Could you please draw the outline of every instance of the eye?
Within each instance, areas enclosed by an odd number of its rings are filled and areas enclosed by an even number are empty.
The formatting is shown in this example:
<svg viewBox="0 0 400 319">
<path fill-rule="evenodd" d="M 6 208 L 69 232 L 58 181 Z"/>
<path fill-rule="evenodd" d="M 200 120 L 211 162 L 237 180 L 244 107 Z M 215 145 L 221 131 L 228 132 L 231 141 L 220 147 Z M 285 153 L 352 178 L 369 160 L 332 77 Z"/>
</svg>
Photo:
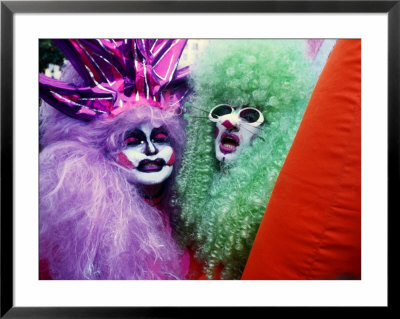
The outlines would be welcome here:
<svg viewBox="0 0 400 319">
<path fill-rule="evenodd" d="M 240 111 L 239 116 L 243 119 L 250 123 L 253 123 L 259 120 L 261 115 L 261 114 L 258 110 L 250 108 L 247 108 Z"/>
<path fill-rule="evenodd" d="M 136 129 L 127 133 L 124 142 L 124 144 L 128 146 L 136 146 L 142 144 L 144 144 L 146 141 L 146 137 L 144 133 L 140 130 Z"/>
<path fill-rule="evenodd" d="M 155 135 L 152 139 L 152 142 L 160 143 L 164 143 L 169 141 L 168 136 L 167 134 L 163 132 L 160 132 L 156 134 Z"/>
<path fill-rule="evenodd" d="M 128 145 L 129 146 L 134 146 L 142 144 L 145 142 L 143 139 L 136 137 L 132 136 L 125 139 L 124 144 Z"/>
<path fill-rule="evenodd" d="M 217 119 L 221 116 L 226 115 L 232 113 L 233 110 L 231 106 L 230 105 L 222 104 L 220 105 L 218 105 L 211 110 L 210 113 L 211 117 L 215 119 Z"/>
</svg>

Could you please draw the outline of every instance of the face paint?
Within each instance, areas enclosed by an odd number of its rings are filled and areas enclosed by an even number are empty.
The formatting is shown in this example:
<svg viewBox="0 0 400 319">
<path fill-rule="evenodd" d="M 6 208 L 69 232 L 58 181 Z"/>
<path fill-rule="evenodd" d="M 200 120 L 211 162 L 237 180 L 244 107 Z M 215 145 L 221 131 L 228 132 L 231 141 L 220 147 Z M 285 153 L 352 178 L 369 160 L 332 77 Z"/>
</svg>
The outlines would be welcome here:
<svg viewBox="0 0 400 319">
<path fill-rule="evenodd" d="M 175 160 L 175 154 L 176 153 L 172 152 L 171 156 L 168 162 L 167 161 L 167 165 L 171 166 L 172 165 L 174 164 Z"/>
<path fill-rule="evenodd" d="M 217 126 L 215 128 L 214 134 L 214 138 L 218 138 L 217 137 L 219 134 L 219 130 Z"/>
<path fill-rule="evenodd" d="M 136 184 L 151 185 L 159 184 L 165 181 L 172 173 L 175 154 L 170 144 L 170 142 L 167 131 L 161 126 L 157 127 L 148 122 L 139 125 L 136 129 L 129 132 L 126 136 L 125 140 L 126 148 L 121 152 L 131 164 L 131 169 L 129 173 L 129 181 Z M 121 165 L 127 168 L 126 161 L 122 160 Z M 117 160 L 124 158 L 119 155 Z"/>
<path fill-rule="evenodd" d="M 123 152 L 119 152 L 117 156 L 117 161 L 118 163 L 126 168 L 130 169 L 134 169 L 135 168 L 132 163 Z"/>
<path fill-rule="evenodd" d="M 242 107 L 235 109 L 228 105 L 218 105 L 210 111 L 209 119 L 216 123 L 215 149 L 216 157 L 219 161 L 223 161 L 228 162 L 236 159 L 240 153 L 256 136 L 259 130 L 258 126 L 262 124 L 264 120 L 262 113 L 258 110 L 254 108 Z"/>
</svg>

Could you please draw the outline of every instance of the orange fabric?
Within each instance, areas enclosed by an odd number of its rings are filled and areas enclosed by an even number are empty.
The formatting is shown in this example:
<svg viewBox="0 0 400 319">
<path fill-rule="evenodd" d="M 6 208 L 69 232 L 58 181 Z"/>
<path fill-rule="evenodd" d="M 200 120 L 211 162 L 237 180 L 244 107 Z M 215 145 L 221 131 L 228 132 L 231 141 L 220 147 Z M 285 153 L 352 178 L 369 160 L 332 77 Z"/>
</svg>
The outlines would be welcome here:
<svg viewBox="0 0 400 319">
<path fill-rule="evenodd" d="M 276 183 L 241 279 L 361 279 L 361 40 L 339 40 L 333 50 L 317 83 L 297 134 Z"/>
</svg>

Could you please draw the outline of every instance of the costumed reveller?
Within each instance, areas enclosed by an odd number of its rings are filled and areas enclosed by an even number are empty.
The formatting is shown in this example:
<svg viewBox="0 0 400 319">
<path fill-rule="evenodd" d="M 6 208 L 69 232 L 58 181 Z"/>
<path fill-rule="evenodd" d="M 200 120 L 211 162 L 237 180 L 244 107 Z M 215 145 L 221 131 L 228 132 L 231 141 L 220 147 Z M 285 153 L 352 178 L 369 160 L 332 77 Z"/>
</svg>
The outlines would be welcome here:
<svg viewBox="0 0 400 319">
<path fill-rule="evenodd" d="M 311 58 L 307 56 L 307 42 L 302 40 L 216 40 L 210 42 L 201 59 L 192 72 L 192 81 L 195 94 L 187 105 L 189 119 L 186 144 L 181 167 L 176 181 L 174 203 L 181 211 L 178 230 L 182 244 L 192 248 L 192 257 L 201 267 L 192 269 L 186 278 L 191 279 L 205 278 L 210 279 L 240 279 L 261 220 L 276 180 L 297 130 L 317 78 L 317 72 L 313 71 Z"/>
<path fill-rule="evenodd" d="M 189 72 L 189 67 L 178 69 L 178 63 L 187 40 L 92 39 L 88 40 L 54 40 L 55 44 L 63 51 L 70 65 L 66 67 L 60 81 L 40 75 L 40 97 L 46 102 L 41 104 L 40 142 L 42 149 L 40 153 L 40 279 L 183 279 L 187 270 L 185 256 L 172 237 L 168 205 L 171 185 L 179 166 L 185 139 L 182 111 L 182 104 L 187 94 L 186 78 Z"/>
</svg>

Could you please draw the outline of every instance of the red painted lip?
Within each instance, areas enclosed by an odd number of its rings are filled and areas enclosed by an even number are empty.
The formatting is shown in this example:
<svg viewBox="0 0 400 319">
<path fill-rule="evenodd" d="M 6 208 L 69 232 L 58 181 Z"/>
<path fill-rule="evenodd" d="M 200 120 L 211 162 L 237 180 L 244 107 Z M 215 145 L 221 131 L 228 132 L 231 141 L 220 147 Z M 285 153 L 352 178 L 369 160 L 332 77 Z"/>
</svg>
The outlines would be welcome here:
<svg viewBox="0 0 400 319">
<path fill-rule="evenodd" d="M 165 161 L 162 159 L 157 159 L 153 161 L 151 160 L 142 160 L 137 168 L 140 172 L 148 173 L 157 172 L 161 171 L 164 165 L 165 165 Z"/>
<path fill-rule="evenodd" d="M 239 137 L 234 134 L 228 133 L 223 133 L 220 139 L 220 145 L 219 145 L 221 152 L 225 154 L 234 152 L 236 150 L 240 143 L 240 141 Z"/>
</svg>

